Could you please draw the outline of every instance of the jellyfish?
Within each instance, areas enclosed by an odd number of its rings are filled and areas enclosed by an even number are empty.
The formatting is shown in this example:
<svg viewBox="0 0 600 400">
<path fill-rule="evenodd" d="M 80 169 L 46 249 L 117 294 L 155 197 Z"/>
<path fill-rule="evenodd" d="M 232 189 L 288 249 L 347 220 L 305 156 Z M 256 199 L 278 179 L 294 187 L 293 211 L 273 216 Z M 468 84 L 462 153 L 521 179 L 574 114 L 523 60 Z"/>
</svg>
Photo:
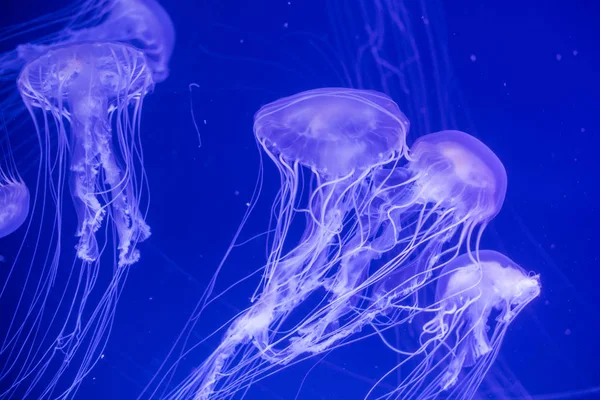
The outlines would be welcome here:
<svg viewBox="0 0 600 400">
<path fill-rule="evenodd" d="M 335 266 L 348 231 L 353 231 L 355 210 L 363 208 L 363 183 L 377 171 L 387 165 L 395 165 L 406 151 L 405 138 L 410 124 L 396 104 L 386 95 L 373 91 L 342 88 L 322 88 L 298 93 L 263 106 L 255 115 L 254 131 L 257 142 L 278 168 L 281 180 L 281 188 L 273 209 L 276 214 L 269 245 L 270 250 L 263 272 L 262 281 L 252 298 L 253 304 L 232 321 L 219 346 L 191 376 L 168 396 L 173 399 L 194 398 L 201 399 L 226 397 L 247 383 L 259 368 L 255 363 L 262 362 L 263 367 L 276 361 L 282 363 L 293 356 L 274 350 L 273 341 L 278 341 L 272 334 L 303 301 L 322 286 L 325 278 Z M 288 238 L 292 225 L 304 227 L 302 237 L 298 241 Z"/>
<path fill-rule="evenodd" d="M 33 118 L 36 118 L 35 107 L 49 113 L 58 131 L 53 132 L 47 117 L 37 126 L 40 134 L 47 138 L 54 133 L 57 137 L 59 152 L 70 149 L 71 192 L 79 220 L 77 234 L 80 238 L 78 246 L 78 256 L 85 261 L 96 261 L 99 255 L 99 249 L 95 234 L 100 227 L 107 213 L 107 207 L 111 207 L 111 218 L 115 224 L 118 235 L 119 267 L 138 261 L 139 253 L 135 248 L 137 242 L 145 240 L 151 233 L 139 209 L 138 189 L 135 185 L 135 172 L 133 155 L 138 145 L 138 129 L 143 97 L 154 85 L 143 53 L 129 46 L 113 43 L 92 43 L 67 46 L 51 50 L 38 59 L 26 65 L 21 74 L 18 83 L 23 99 Z M 116 123 L 114 139 L 111 124 L 113 117 Z M 65 118 L 70 122 L 70 135 L 67 131 Z M 113 150 L 113 141 L 119 144 L 118 151 Z M 134 111 L 131 116 L 128 111 L 131 104 Z"/>
<path fill-rule="evenodd" d="M 9 144 L 6 149 L 3 148 L 2 156 L 4 165 L 0 165 L 0 238 L 10 235 L 24 223 L 29 213 L 30 199 L 29 189 L 19 174 L 12 155 L 11 149 Z M 2 140 L 9 143 L 8 135 Z"/>
<path fill-rule="evenodd" d="M 139 259 L 138 243 L 148 238 L 150 233 L 141 204 L 145 188 L 140 142 L 140 122 L 144 96 L 153 88 L 152 75 L 143 52 L 125 44 L 113 42 L 91 42 L 54 47 L 24 67 L 18 79 L 18 86 L 24 102 L 32 117 L 42 150 L 41 173 L 37 190 L 51 199 L 56 210 L 52 223 L 55 230 L 47 239 L 38 234 L 37 243 L 47 243 L 47 250 L 34 250 L 29 268 L 41 268 L 40 282 L 31 282 L 29 273 L 24 279 L 23 286 L 32 288 L 34 296 L 22 291 L 0 351 L 3 362 L 2 380 L 14 379 L 0 397 L 18 396 L 37 389 L 42 397 L 56 388 L 57 382 L 69 366 L 75 370 L 61 389 L 65 396 L 72 395 L 95 361 L 106 342 L 117 299 L 127 274 L 126 268 Z M 64 193 L 68 181 L 76 212 L 78 241 L 76 255 L 78 260 L 61 267 L 61 232 L 63 228 Z M 100 272 L 101 258 L 112 236 L 116 245 L 114 266 L 107 275 Z M 62 357 L 66 364 L 55 370 L 50 367 L 55 357 Z M 58 296 L 58 310 L 47 310 L 48 302 Z M 109 279 L 107 287 L 96 286 L 96 281 L 104 275 Z M 43 200 L 40 217 L 43 222 L 49 205 Z M 19 260 L 26 255 L 22 247 L 12 268 L 19 266 Z M 18 284 L 17 275 L 10 274 L 13 284 Z M 93 295 L 98 297 L 98 304 L 91 301 Z M 108 222 L 104 233 L 99 229 Z M 77 356 L 80 363 L 72 362 Z M 49 374 L 50 380 L 41 379 Z"/>
<path fill-rule="evenodd" d="M 400 368 L 404 363 L 413 362 L 414 366 L 397 388 L 385 398 L 420 399 L 471 399 L 497 356 L 508 327 L 518 314 L 534 299 L 539 296 L 541 288 L 538 275 L 529 273 L 503 254 L 490 250 L 480 250 L 474 254 L 466 253 L 457 257 L 440 269 L 437 278 L 429 283 L 435 286 L 435 297 L 430 303 L 413 306 L 426 320 L 422 325 L 418 349 L 409 351 L 388 345 L 395 351 L 401 353 L 404 359 L 396 368 Z M 396 303 L 397 308 L 407 307 L 401 303 Z"/>
<path fill-rule="evenodd" d="M 0 54 L 0 106 L 13 126 L 8 131 L 23 130 L 28 118 L 17 118 L 23 110 L 28 110 L 36 134 L 16 144 L 14 154 L 23 174 L 37 168 L 31 208 L 31 223 L 21 243 L 14 246 L 13 261 L 2 278 L 0 289 L 4 315 L 12 317 L 0 337 L 0 398 L 36 396 L 68 398 L 74 396 L 82 380 L 102 355 L 114 318 L 117 301 L 125 283 L 129 267 L 141 257 L 137 245 L 149 237 L 150 229 L 146 222 L 148 191 L 141 142 L 141 117 L 144 99 L 157 82 L 166 79 L 175 37 L 173 25 L 168 15 L 155 0 L 82 0 L 70 7 L 0 31 L 0 42 L 15 42 L 15 50 Z M 67 205 L 67 186 L 70 190 L 74 212 Z"/>
</svg>

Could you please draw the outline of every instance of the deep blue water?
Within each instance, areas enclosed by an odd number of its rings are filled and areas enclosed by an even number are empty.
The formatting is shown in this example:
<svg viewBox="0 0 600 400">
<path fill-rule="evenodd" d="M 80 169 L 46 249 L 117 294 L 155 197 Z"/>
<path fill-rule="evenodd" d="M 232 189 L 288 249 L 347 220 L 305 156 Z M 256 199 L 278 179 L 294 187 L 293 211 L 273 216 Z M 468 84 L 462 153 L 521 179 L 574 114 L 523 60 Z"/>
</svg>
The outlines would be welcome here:
<svg viewBox="0 0 600 400">
<path fill-rule="evenodd" d="M 506 202 L 484 237 L 485 246 L 503 251 L 520 265 L 541 275 L 542 295 L 526 308 L 509 330 L 497 362 L 511 386 L 518 382 L 533 396 L 564 394 L 564 398 L 600 399 L 600 392 L 576 396 L 577 392 L 600 386 L 600 323 L 599 186 L 600 162 L 600 95 L 599 7 L 592 1 L 522 1 L 486 2 L 466 0 L 424 2 L 428 5 L 428 20 L 436 28 L 437 64 L 423 56 L 430 99 L 438 86 L 451 95 L 442 101 L 451 126 L 473 133 L 493 149 L 507 168 L 509 183 Z M 357 1 L 288 0 L 182 0 L 163 3 L 177 29 L 177 42 L 171 63 L 171 76 L 149 95 L 144 105 L 142 129 L 146 168 L 151 187 L 151 206 L 148 219 L 154 235 L 140 246 L 143 259 L 133 266 L 120 302 L 111 340 L 102 360 L 81 387 L 77 399 L 134 399 L 154 374 L 195 305 L 239 225 L 257 180 L 259 157 L 252 133 L 252 117 L 260 106 L 281 97 L 315 87 L 349 85 L 339 71 L 356 69 L 352 56 L 358 45 L 350 39 L 364 33 Z M 246 399 L 293 399 L 304 376 L 316 364 L 303 386 L 299 399 L 359 399 L 393 360 L 376 341 L 365 341 L 332 353 L 324 361 L 303 363 L 259 384 Z M 255 280 L 228 294 L 205 314 L 193 334 L 202 338 L 247 304 Z M 259 266 L 265 251 L 260 243 L 252 243 L 234 252 L 217 287 L 222 289 Z M 22 21 L 63 4 L 48 2 L 4 0 L 1 24 Z M 263 204 L 248 225 L 246 238 L 265 229 L 269 206 Z M 417 111 L 428 104 L 413 105 L 396 80 L 392 83 L 390 93 L 401 106 Z M 181 363 L 184 372 L 196 367 L 216 342 L 210 342 Z M 428 120 L 432 131 L 444 127 L 437 110 L 428 109 L 424 117 L 407 114 L 412 121 Z M 265 198 L 274 196 L 279 182 L 271 165 L 266 166 Z M 367 86 L 377 86 L 377 71 L 367 64 L 361 72 Z M 421 30 L 413 29 L 416 46 L 429 52 L 430 44 Z M 422 19 L 417 6 L 408 2 L 409 15 L 416 28 Z M 25 126 L 13 137 L 25 140 L 31 126 Z M 425 132 L 423 124 L 415 123 L 413 137 Z M 199 127 L 201 147 L 192 120 L 191 107 Z M 388 52 L 399 59 L 403 58 L 391 42 Z M 334 39 L 342 33 L 342 44 Z"/>
</svg>

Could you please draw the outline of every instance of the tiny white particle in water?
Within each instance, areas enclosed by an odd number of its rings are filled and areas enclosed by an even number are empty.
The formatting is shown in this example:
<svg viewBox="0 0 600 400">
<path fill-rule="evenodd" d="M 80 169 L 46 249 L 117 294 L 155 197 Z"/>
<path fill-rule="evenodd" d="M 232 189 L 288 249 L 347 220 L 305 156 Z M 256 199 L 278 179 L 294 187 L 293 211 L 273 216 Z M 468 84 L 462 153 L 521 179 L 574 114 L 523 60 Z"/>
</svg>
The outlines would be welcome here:
<svg viewBox="0 0 600 400">
<path fill-rule="evenodd" d="M 102 359 L 106 356 L 104 354 L 101 354 L 100 358 Z"/>
<path fill-rule="evenodd" d="M 234 193 L 237 197 L 240 193 L 238 190 L 235 190 Z"/>
<path fill-rule="evenodd" d="M 578 51 L 577 50 L 573 50 L 572 54 L 574 55 L 572 56 L 577 56 L 578 55 Z"/>
<path fill-rule="evenodd" d="M 207 120 L 203 120 L 203 122 L 206 126 L 207 123 Z"/>
<path fill-rule="evenodd" d="M 470 60 L 473 62 L 477 61 L 476 60 L 476 56 L 473 54 L 470 55 Z"/>
<path fill-rule="evenodd" d="M 288 28 L 288 22 L 286 22 L 283 24 L 284 28 Z"/>
<path fill-rule="evenodd" d="M 246 206 L 249 207 L 250 205 L 249 201 L 248 203 L 247 201 Z"/>
<path fill-rule="evenodd" d="M 556 53 L 556 57 L 557 61 L 561 61 L 562 60 L 562 56 L 559 52 L 557 55 Z"/>
<path fill-rule="evenodd" d="M 240 43 L 243 44 L 244 43 L 244 39 L 240 39 Z"/>
</svg>

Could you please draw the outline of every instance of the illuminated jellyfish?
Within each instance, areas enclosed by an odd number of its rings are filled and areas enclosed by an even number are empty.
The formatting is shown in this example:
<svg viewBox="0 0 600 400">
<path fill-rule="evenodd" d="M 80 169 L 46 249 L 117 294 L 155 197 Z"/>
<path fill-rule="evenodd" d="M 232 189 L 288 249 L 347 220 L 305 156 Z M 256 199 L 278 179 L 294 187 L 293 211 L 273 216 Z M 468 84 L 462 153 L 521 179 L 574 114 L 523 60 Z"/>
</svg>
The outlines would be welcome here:
<svg viewBox="0 0 600 400">
<path fill-rule="evenodd" d="M 116 303 L 127 273 L 127 267 L 139 259 L 138 243 L 149 237 L 151 231 L 145 221 L 145 211 L 140 208 L 145 185 L 143 167 L 141 163 L 140 128 L 143 99 L 153 86 L 152 75 L 142 52 L 128 45 L 118 43 L 99 42 L 77 44 L 53 48 L 24 67 L 18 79 L 18 86 L 24 102 L 31 114 L 42 148 L 42 172 L 38 192 L 49 192 L 56 210 L 53 222 L 55 231 L 49 231 L 47 240 L 42 231 L 37 234 L 39 249 L 33 252 L 29 271 L 42 270 L 38 282 L 30 282 L 28 272 L 22 286 L 31 288 L 32 294 L 23 289 L 0 349 L 2 368 L 0 378 L 8 383 L 0 397 L 25 396 L 32 392 L 43 398 L 56 389 L 57 382 L 69 367 L 72 371 L 61 388 L 65 397 L 72 395 L 103 349 L 114 315 Z M 68 181 L 77 216 L 77 257 L 81 262 L 61 258 L 61 234 L 63 223 L 65 186 Z M 101 269 L 102 254 L 112 240 L 116 243 L 112 262 L 104 274 Z M 95 286 L 101 276 L 108 277 L 108 286 Z M 12 268 L 18 268 L 25 252 L 20 252 Z M 19 274 L 11 277 L 13 285 L 20 284 Z M 40 219 L 51 204 L 42 204 Z M 65 360 L 57 368 L 52 365 L 58 359 Z M 51 300 L 58 308 L 46 309 Z M 40 243 L 49 243 L 46 251 Z"/>
<path fill-rule="evenodd" d="M 9 235 L 19 228 L 25 221 L 28 215 L 30 202 L 30 194 L 28 189 L 18 172 L 12 156 L 10 145 L 2 155 L 5 166 L 0 166 L 0 238 Z M 8 142 L 9 138 L 5 136 L 4 140 Z"/>
<path fill-rule="evenodd" d="M 496 358 L 509 325 L 525 306 L 540 294 L 539 276 L 528 273 L 503 254 L 489 250 L 481 250 L 474 254 L 466 253 L 445 264 L 435 279 L 428 284 L 435 285 L 435 297 L 431 304 L 410 305 L 397 301 L 392 305 L 398 309 L 411 309 L 411 313 L 416 313 L 424 319 L 417 350 L 400 349 L 385 343 L 405 359 L 393 369 L 401 368 L 404 364 L 413 363 L 410 371 L 396 389 L 384 398 L 405 399 L 471 399 Z"/>
<path fill-rule="evenodd" d="M 85 261 L 97 261 L 100 252 L 95 233 L 100 227 L 110 206 L 110 217 L 114 221 L 118 235 L 119 267 L 138 261 L 139 253 L 135 248 L 137 242 L 145 240 L 151 233 L 138 207 L 139 201 L 135 178 L 134 156 L 139 139 L 137 130 L 140 117 L 142 100 L 153 84 L 143 53 L 129 46 L 113 43 L 92 43 L 74 45 L 53 49 L 38 59 L 26 65 L 19 78 L 18 85 L 25 103 L 35 120 L 37 107 L 50 114 L 51 124 L 46 116 L 36 123 L 40 136 L 57 136 L 59 152 L 70 151 L 71 193 L 75 203 L 79 222 L 77 234 L 80 238 L 78 246 L 78 256 Z M 130 115 L 128 109 L 133 104 L 134 113 Z M 114 132 L 111 126 L 112 118 L 116 123 Z M 115 141 L 118 145 L 117 151 L 112 147 Z M 65 120 L 71 124 L 69 133 Z M 53 131 L 53 124 L 58 130 Z"/>
<path fill-rule="evenodd" d="M 140 134 L 143 100 L 154 84 L 168 77 L 168 65 L 175 39 L 173 25 L 165 12 L 155 0 L 79 0 L 67 8 L 0 31 L 0 40 L 7 47 L 14 42 L 15 50 L 0 54 L 0 105 L 12 127 L 8 133 L 20 130 L 29 119 L 16 117 L 28 108 L 37 135 L 17 135 L 33 139 L 17 142 L 13 152 L 23 174 L 37 166 L 37 180 L 32 192 L 31 223 L 21 244 L 13 246 L 12 265 L 2 270 L 0 289 L 2 313 L 9 322 L 0 332 L 0 398 L 53 397 L 73 397 L 82 380 L 102 355 L 114 319 L 116 304 L 128 273 L 128 266 L 139 259 L 138 244 L 151 234 L 145 219 L 147 208 L 147 188 Z M 67 186 L 70 190 L 75 212 L 69 206 Z M 78 239 L 71 239 L 73 229 Z"/>
<path fill-rule="evenodd" d="M 219 346 L 194 374 L 172 392 L 169 398 L 185 399 L 189 398 L 206 399 L 226 398 L 248 382 L 256 372 L 254 364 L 264 356 L 265 363 L 270 363 L 281 355 L 262 350 L 253 353 L 246 345 L 254 346 L 255 350 L 271 347 L 271 331 L 276 329 L 302 301 L 323 285 L 323 281 L 336 265 L 347 231 L 353 229 L 353 214 L 365 204 L 363 183 L 385 165 L 396 165 L 406 149 L 405 140 L 409 122 L 389 97 L 378 92 L 340 88 L 324 88 L 304 92 L 278 100 L 263 107 L 255 114 L 254 131 L 257 141 L 279 169 L 281 180 L 281 189 L 273 208 L 277 213 L 268 259 L 264 269 L 262 287 L 257 289 L 252 305 L 232 322 Z M 304 234 L 297 243 L 288 238 L 291 225 L 299 220 L 303 220 Z M 291 245 L 292 250 L 283 249 Z"/>
</svg>

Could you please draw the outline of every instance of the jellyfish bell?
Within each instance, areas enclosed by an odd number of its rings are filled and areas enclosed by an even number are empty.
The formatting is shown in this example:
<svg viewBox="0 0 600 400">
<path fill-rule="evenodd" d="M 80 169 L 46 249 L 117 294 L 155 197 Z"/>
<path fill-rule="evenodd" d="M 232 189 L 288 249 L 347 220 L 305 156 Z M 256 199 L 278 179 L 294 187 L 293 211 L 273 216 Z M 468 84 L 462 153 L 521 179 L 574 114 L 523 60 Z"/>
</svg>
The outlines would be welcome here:
<svg viewBox="0 0 600 400">
<path fill-rule="evenodd" d="M 175 31 L 174 26 L 169 16 L 157 0 L 113 0 L 106 2 L 107 16 L 98 26 L 68 32 L 70 35 L 66 42 L 72 43 L 90 41 L 114 41 L 128 44 L 142 51 L 146 57 L 148 66 L 152 72 L 154 82 L 159 83 L 166 79 L 169 73 L 168 63 L 172 54 L 175 42 Z"/>
<path fill-rule="evenodd" d="M 463 132 L 457 131 L 443 131 L 424 136 L 418 139 L 411 148 L 408 167 L 413 172 L 422 176 L 419 188 L 423 201 L 446 203 L 457 208 L 458 215 L 463 216 L 470 213 L 476 212 L 479 219 L 488 220 L 492 218 L 500 211 L 506 194 L 507 182 L 506 172 L 503 165 L 496 155 L 485 145 L 477 139 Z"/>
<path fill-rule="evenodd" d="M 477 388 L 495 359 L 509 325 L 524 307 L 539 295 L 541 289 L 539 276 L 529 274 L 505 255 L 492 250 L 482 250 L 472 254 L 463 254 L 450 262 L 442 269 L 436 283 L 435 302 L 431 309 L 436 311 L 436 315 L 424 327 L 425 336 L 433 334 L 433 339 L 429 338 L 425 349 L 428 360 L 437 359 L 435 363 L 417 379 L 411 383 L 415 385 L 428 379 L 438 388 L 429 387 L 424 393 L 430 390 L 446 391 L 448 398 L 469 398 Z"/>
<path fill-rule="evenodd" d="M 22 44 L 17 47 L 18 59 L 22 62 L 30 62 L 38 58 L 53 47 L 86 42 L 118 42 L 128 44 L 143 52 L 147 58 L 147 63 L 151 71 L 155 82 L 160 82 L 168 78 L 168 65 L 173 49 L 175 41 L 175 32 L 173 24 L 168 14 L 156 0 L 100 0 L 89 4 L 83 2 L 80 19 L 76 24 L 68 24 L 66 28 L 46 38 L 40 43 L 32 43 Z"/>
<path fill-rule="evenodd" d="M 376 91 L 341 88 L 320 88 L 299 93 L 292 96 L 280 99 L 261 108 L 256 115 L 254 125 L 255 135 L 266 151 L 291 163 L 296 162 L 330 177 L 338 177 L 369 168 L 374 165 L 388 162 L 399 153 L 404 152 L 406 134 L 409 128 L 409 122 L 390 97 Z"/>
</svg>

